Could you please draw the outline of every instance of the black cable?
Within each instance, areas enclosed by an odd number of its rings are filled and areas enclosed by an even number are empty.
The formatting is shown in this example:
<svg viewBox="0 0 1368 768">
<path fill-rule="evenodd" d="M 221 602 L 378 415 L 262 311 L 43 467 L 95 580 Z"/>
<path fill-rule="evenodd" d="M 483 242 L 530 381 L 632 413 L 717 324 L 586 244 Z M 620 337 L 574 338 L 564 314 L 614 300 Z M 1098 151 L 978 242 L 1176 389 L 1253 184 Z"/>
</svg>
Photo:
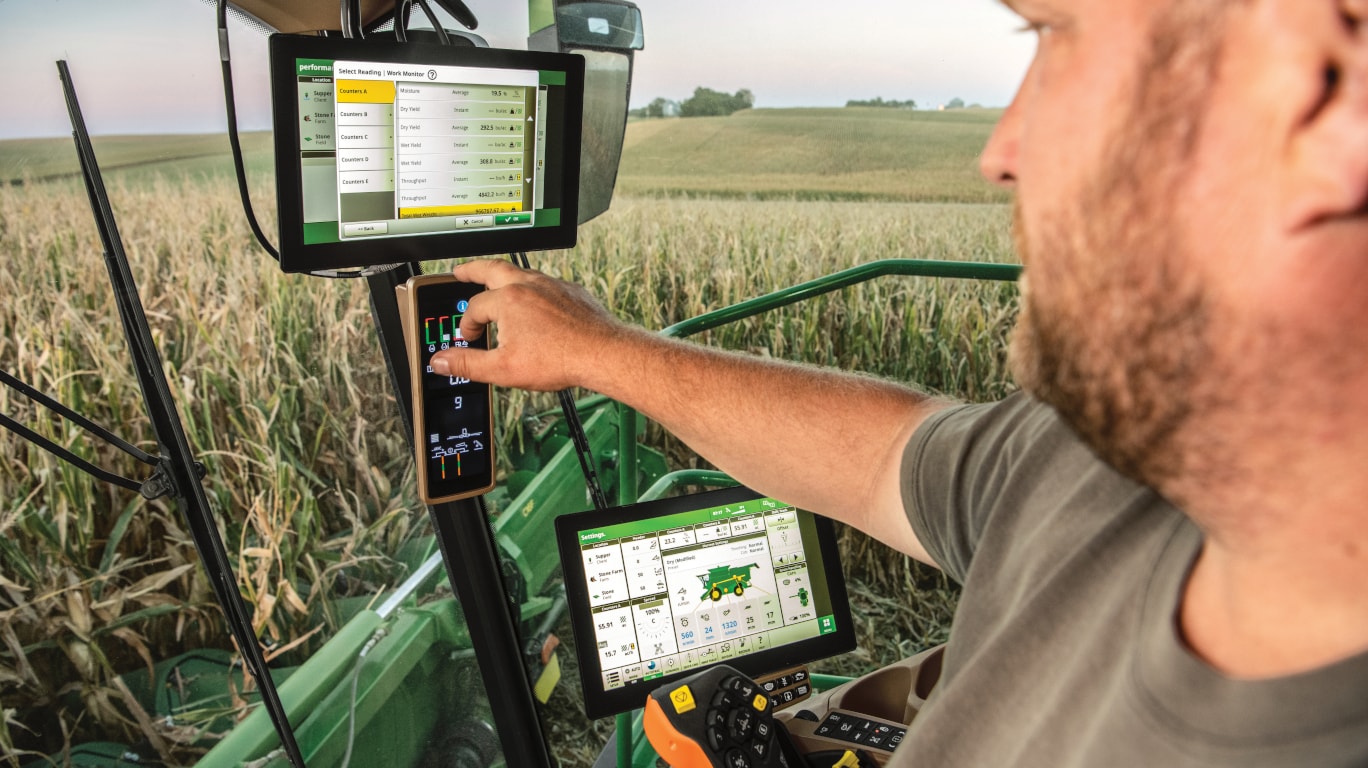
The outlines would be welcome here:
<svg viewBox="0 0 1368 768">
<path fill-rule="evenodd" d="M 411 7 L 411 0 L 395 0 L 393 15 L 394 17 L 393 29 L 396 41 L 405 43 L 408 42 L 407 37 L 407 26 L 409 19 Z"/>
<path fill-rule="evenodd" d="M 478 26 L 478 20 L 463 0 L 435 0 L 438 4 L 459 22 L 473 32 Z"/>
<path fill-rule="evenodd" d="M 440 43 L 447 46 L 451 45 L 450 37 L 434 12 L 425 0 L 396 0 L 394 15 L 394 29 L 396 40 L 400 42 L 408 42 L 407 29 L 412 7 L 416 4 L 423 10 L 438 37 Z"/>
<path fill-rule="evenodd" d="M 0 370 L 0 382 L 10 387 L 23 396 L 53 411 L 82 428 L 91 432 L 141 462 L 150 465 L 156 465 L 159 458 L 130 444 L 107 429 L 67 407 L 5 371 Z"/>
<path fill-rule="evenodd" d="M 263 249 L 276 261 L 280 261 L 280 253 L 267 239 L 255 216 L 246 179 L 245 168 L 238 131 L 228 32 L 226 22 L 226 0 L 216 0 L 218 29 L 229 141 L 240 195 L 247 220 L 254 236 Z M 319 270 L 307 273 L 313 276 L 328 278 L 352 278 L 365 277 L 377 271 L 392 269 L 393 265 L 384 265 L 359 271 Z M 348 20 L 348 0 L 342 0 L 344 26 Z"/>
<path fill-rule="evenodd" d="M 341 23 L 343 36 L 348 39 L 365 39 L 364 26 L 361 20 L 361 13 L 359 0 L 340 0 Z"/>
<path fill-rule="evenodd" d="M 267 253 L 279 263 L 281 255 L 268 241 L 254 214 L 247 183 L 243 158 L 238 132 L 226 15 L 226 0 L 217 0 L 217 19 L 221 64 L 227 120 L 228 134 L 240 196 L 249 225 L 258 242 Z"/>
<path fill-rule="evenodd" d="M 446 30 L 426 0 L 416 0 L 417 3 L 423 10 L 438 37 L 440 44 L 447 46 L 451 46 L 451 40 Z M 414 2 L 415 0 L 408 0 L 408 2 Z"/>
<path fill-rule="evenodd" d="M 608 504 L 593 464 L 592 452 L 578 414 L 578 409 L 569 389 L 559 391 L 557 395 L 572 441 L 576 447 L 576 451 L 592 502 L 596 510 L 608 509 Z"/>
<path fill-rule="evenodd" d="M 13 432 L 17 435 L 98 479 L 140 493 L 144 484 L 104 469 L 80 457 L 5 415 L 0 413 L 0 426 Z"/>
<path fill-rule="evenodd" d="M 571 390 L 563 389 L 556 393 L 572 442 L 576 448 L 576 452 L 591 500 L 596 511 L 606 509 L 609 507 L 594 465 L 592 450 L 582 424 Z M 509 256 L 514 264 L 530 270 L 530 264 L 525 252 L 520 252 Z"/>
</svg>

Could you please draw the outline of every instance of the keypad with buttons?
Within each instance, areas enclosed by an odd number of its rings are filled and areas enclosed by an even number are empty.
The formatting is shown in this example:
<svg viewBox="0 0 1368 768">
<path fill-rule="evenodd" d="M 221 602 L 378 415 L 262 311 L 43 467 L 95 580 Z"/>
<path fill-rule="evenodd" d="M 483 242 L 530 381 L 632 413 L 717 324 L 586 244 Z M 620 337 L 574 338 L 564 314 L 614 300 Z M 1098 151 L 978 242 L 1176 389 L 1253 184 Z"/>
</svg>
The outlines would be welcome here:
<svg viewBox="0 0 1368 768">
<path fill-rule="evenodd" d="M 778 675 L 762 679 L 759 686 L 769 698 L 771 707 L 781 709 L 810 697 L 812 692 L 808 671 L 804 668 L 798 668 L 785 671 Z"/>
<path fill-rule="evenodd" d="M 644 723 L 647 737 L 660 756 L 677 768 L 800 768 L 784 757 L 770 699 L 764 688 L 728 666 L 719 665 L 672 685 L 662 686 L 649 696 Z"/>
<path fill-rule="evenodd" d="M 831 712 L 814 731 L 815 736 L 826 737 L 861 745 L 861 746 L 891 752 L 903 741 L 907 728 L 878 722 L 846 712 Z"/>
</svg>

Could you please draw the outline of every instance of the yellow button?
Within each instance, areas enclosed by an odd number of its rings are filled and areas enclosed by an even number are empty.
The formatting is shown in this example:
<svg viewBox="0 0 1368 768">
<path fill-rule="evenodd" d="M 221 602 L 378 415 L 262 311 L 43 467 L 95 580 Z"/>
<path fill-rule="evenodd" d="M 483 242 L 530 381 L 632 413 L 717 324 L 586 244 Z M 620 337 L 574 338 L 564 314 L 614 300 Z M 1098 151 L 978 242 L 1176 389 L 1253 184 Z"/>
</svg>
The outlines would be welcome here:
<svg viewBox="0 0 1368 768">
<path fill-rule="evenodd" d="M 838 762 L 833 764 L 832 768 L 858 768 L 859 762 L 858 757 L 854 752 L 847 750 Z"/>
<path fill-rule="evenodd" d="M 757 694 L 752 703 L 754 709 L 759 712 L 763 712 L 768 704 L 768 698 L 762 694 Z"/>
<path fill-rule="evenodd" d="M 336 101 L 340 103 L 376 103 L 393 104 L 395 100 L 395 85 L 393 81 L 336 79 L 334 83 Z"/>
<path fill-rule="evenodd" d="M 670 697 L 677 714 L 683 714 L 693 710 L 696 706 L 692 693 L 687 685 L 683 685 L 671 692 Z"/>
</svg>

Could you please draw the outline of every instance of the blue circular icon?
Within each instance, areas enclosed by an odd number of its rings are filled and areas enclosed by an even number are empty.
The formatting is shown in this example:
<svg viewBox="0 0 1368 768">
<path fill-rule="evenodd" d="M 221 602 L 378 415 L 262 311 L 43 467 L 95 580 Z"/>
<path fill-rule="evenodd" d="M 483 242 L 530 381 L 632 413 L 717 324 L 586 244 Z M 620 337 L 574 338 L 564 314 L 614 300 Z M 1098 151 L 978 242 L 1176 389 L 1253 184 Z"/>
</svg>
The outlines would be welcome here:
<svg viewBox="0 0 1368 768">
<path fill-rule="evenodd" d="M 457 306 L 457 310 L 462 313 L 466 312 L 469 303 L 465 300 L 459 300 Z"/>
</svg>

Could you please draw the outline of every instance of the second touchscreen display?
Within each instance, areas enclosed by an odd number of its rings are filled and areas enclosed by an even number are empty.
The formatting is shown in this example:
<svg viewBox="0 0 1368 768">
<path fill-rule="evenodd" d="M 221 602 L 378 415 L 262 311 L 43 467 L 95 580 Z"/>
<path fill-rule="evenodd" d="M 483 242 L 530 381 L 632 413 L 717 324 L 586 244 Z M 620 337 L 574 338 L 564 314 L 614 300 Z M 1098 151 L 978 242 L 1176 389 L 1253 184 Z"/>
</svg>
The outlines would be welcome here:
<svg viewBox="0 0 1368 768">
<path fill-rule="evenodd" d="M 785 503 L 742 488 L 731 489 L 558 518 L 557 529 L 580 658 L 587 713 L 594 718 L 641 705 L 642 697 L 663 679 L 724 660 L 752 673 L 776 669 L 846 650 L 854 640 L 830 522 Z"/>
</svg>

